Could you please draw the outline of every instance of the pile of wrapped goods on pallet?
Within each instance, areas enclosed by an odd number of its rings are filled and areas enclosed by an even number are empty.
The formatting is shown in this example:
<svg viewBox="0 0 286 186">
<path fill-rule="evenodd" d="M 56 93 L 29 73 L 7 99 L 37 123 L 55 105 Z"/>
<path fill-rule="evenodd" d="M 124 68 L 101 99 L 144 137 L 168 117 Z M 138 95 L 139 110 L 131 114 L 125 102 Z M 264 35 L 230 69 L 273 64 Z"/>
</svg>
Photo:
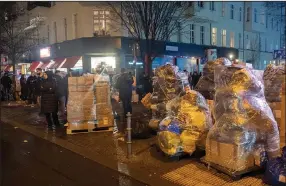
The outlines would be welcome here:
<svg viewBox="0 0 286 186">
<path fill-rule="evenodd" d="M 178 157 L 184 154 L 192 155 L 197 148 L 204 149 L 205 147 L 205 142 L 208 131 L 212 125 L 211 116 L 207 103 L 203 96 L 198 92 L 191 90 L 188 80 L 185 73 L 179 72 L 178 67 L 170 64 L 168 64 L 158 67 L 155 71 L 155 76 L 153 79 L 153 85 L 154 89 L 153 93 L 145 96 L 142 101 L 143 105 L 152 109 L 154 113 L 149 125 L 153 128 L 158 131 L 157 139 L 159 148 L 168 156 L 174 156 Z"/>
<path fill-rule="evenodd" d="M 215 68 L 214 78 L 215 86 L 215 104 L 214 113 L 215 123 L 208 133 L 206 144 L 206 161 L 215 167 L 215 166 L 224 168 L 226 170 L 231 174 L 251 172 L 255 166 L 255 162 L 260 162 L 267 155 L 270 159 L 279 156 L 280 148 L 280 141 L 278 127 L 271 110 L 265 99 L 264 92 L 264 86 L 263 81 L 260 76 L 255 75 L 254 70 L 240 65 L 222 66 L 222 65 Z"/>
<path fill-rule="evenodd" d="M 88 129 L 91 127 L 94 127 L 94 122 L 96 119 L 96 106 L 94 102 L 93 77 L 69 77 L 68 80 L 68 95 L 67 114 L 67 118 L 69 126 L 69 129 L 75 130 Z"/>
</svg>

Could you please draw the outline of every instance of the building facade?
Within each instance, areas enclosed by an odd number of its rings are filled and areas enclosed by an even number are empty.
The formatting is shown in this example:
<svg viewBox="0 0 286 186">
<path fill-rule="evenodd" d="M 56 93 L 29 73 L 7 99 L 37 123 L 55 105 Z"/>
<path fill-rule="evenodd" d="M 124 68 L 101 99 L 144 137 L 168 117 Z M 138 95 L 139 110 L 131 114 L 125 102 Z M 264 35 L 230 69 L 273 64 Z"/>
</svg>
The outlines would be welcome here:
<svg viewBox="0 0 286 186">
<path fill-rule="evenodd" d="M 190 15 L 192 15 L 188 22 L 184 23 L 183 29 L 178 33 L 173 35 L 168 42 L 158 41 L 158 53 L 160 57 L 154 60 L 154 64 L 162 64 L 166 56 L 171 56 L 171 59 L 176 61 L 181 64 L 181 68 L 187 68 L 186 63 L 196 65 L 198 61 L 204 57 L 206 49 L 217 49 L 218 57 L 227 57 L 250 63 L 252 63 L 255 68 L 262 69 L 273 60 L 273 50 L 281 48 L 282 23 L 267 13 L 262 2 L 189 2 Z M 28 3 L 29 16 L 26 19 L 32 19 L 36 17 L 45 17 L 45 23 L 39 29 L 42 44 L 42 48 L 50 47 L 50 55 L 44 59 L 40 57 L 40 48 L 33 50 L 31 60 L 36 61 L 40 61 L 77 56 L 81 56 L 83 63 L 83 69 L 88 70 L 93 66 L 93 60 L 97 63 L 105 57 L 112 60 L 116 67 L 125 67 L 132 63 L 134 56 L 134 45 L 127 32 L 119 25 L 110 19 L 111 13 L 108 9 L 99 2 L 52 2 L 46 6 Z M 194 71 L 193 67 L 188 67 L 190 71 Z"/>
</svg>

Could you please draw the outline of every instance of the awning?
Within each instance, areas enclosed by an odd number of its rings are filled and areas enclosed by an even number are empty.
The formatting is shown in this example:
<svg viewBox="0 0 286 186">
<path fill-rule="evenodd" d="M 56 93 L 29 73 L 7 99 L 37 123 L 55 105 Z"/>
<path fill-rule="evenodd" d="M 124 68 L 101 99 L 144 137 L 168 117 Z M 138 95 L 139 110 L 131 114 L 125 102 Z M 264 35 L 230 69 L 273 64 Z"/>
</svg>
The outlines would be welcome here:
<svg viewBox="0 0 286 186">
<path fill-rule="evenodd" d="M 40 67 L 37 68 L 45 69 L 50 63 L 50 61 L 45 61 L 41 62 L 41 63 Z"/>
<path fill-rule="evenodd" d="M 65 58 L 57 58 L 53 60 L 55 62 L 48 68 L 52 69 L 56 69 L 63 63 L 65 63 L 63 62 L 67 59 Z"/>
<path fill-rule="evenodd" d="M 4 69 L 4 72 L 10 71 L 10 70 L 12 66 L 10 65 L 6 65 Z"/>
<path fill-rule="evenodd" d="M 29 69 L 30 69 L 30 72 L 34 72 L 36 69 L 36 67 L 37 69 L 40 64 L 40 62 L 32 62 Z"/>
<path fill-rule="evenodd" d="M 66 61 L 60 66 L 57 68 L 73 68 L 77 62 L 81 59 L 81 56 L 74 56 L 72 57 L 66 58 Z"/>
</svg>

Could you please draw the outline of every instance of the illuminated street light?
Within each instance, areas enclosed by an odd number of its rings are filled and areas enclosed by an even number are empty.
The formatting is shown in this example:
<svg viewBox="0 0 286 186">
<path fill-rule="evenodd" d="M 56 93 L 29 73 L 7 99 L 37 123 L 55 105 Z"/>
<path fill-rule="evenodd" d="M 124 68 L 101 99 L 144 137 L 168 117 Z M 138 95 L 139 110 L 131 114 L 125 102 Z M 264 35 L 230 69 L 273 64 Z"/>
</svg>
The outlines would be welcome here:
<svg viewBox="0 0 286 186">
<path fill-rule="evenodd" d="M 232 60 L 233 56 L 231 53 L 229 56 L 230 60 Z"/>
</svg>

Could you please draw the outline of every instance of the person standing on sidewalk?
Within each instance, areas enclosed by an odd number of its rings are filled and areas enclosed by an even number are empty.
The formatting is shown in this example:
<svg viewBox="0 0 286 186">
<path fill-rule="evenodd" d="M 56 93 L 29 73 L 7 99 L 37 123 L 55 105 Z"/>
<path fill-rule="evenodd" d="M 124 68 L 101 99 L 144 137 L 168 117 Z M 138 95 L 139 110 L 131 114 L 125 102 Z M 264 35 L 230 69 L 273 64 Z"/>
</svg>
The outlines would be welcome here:
<svg viewBox="0 0 286 186">
<path fill-rule="evenodd" d="M 56 71 L 55 74 L 55 78 L 57 85 L 56 93 L 57 95 L 58 103 L 59 113 L 59 117 L 62 119 L 64 119 L 65 114 L 66 96 L 67 92 L 67 88 L 65 80 L 62 76 L 61 72 L 60 71 Z"/>
<path fill-rule="evenodd" d="M 28 95 L 29 104 L 33 104 L 32 105 L 33 108 L 34 104 L 36 104 L 36 99 L 35 92 L 37 83 L 37 79 L 36 74 L 35 72 L 32 72 L 31 76 L 29 76 L 27 80 L 28 92 L 29 92 Z"/>
<path fill-rule="evenodd" d="M 132 85 L 134 81 L 133 82 L 133 77 L 128 73 L 126 71 L 123 67 L 121 70 L 121 74 L 118 78 L 116 83 L 115 88 L 119 90 L 119 97 L 122 103 L 124 111 L 124 115 L 126 118 L 126 114 L 129 112 L 132 113 L 132 106 L 131 102 L 132 98 Z"/>
<path fill-rule="evenodd" d="M 60 126 L 58 119 L 58 114 L 57 116 L 58 108 L 58 101 L 56 91 L 57 87 L 56 82 L 53 77 L 53 72 L 49 71 L 47 71 L 43 73 L 43 79 L 44 79 L 41 83 L 40 87 L 41 99 L 41 113 L 43 113 L 45 114 L 47 123 L 49 128 L 53 126 L 53 124 L 56 126 Z"/>
<path fill-rule="evenodd" d="M 36 71 L 37 83 L 36 81 L 35 95 L 39 108 L 41 103 L 40 87 L 41 84 L 43 80 L 43 73 L 41 68 L 37 68 Z M 41 116 L 41 113 L 40 114 Z"/>
<path fill-rule="evenodd" d="M 21 99 L 24 101 L 28 100 L 27 99 L 28 90 L 26 76 L 23 74 L 22 74 L 20 79 L 21 93 Z"/>
<path fill-rule="evenodd" d="M 12 81 L 10 77 L 9 78 L 8 73 L 5 73 L 3 77 L 1 79 L 1 83 L 3 87 L 3 89 L 5 100 L 9 101 L 10 99 L 10 92 L 12 85 Z"/>
</svg>

